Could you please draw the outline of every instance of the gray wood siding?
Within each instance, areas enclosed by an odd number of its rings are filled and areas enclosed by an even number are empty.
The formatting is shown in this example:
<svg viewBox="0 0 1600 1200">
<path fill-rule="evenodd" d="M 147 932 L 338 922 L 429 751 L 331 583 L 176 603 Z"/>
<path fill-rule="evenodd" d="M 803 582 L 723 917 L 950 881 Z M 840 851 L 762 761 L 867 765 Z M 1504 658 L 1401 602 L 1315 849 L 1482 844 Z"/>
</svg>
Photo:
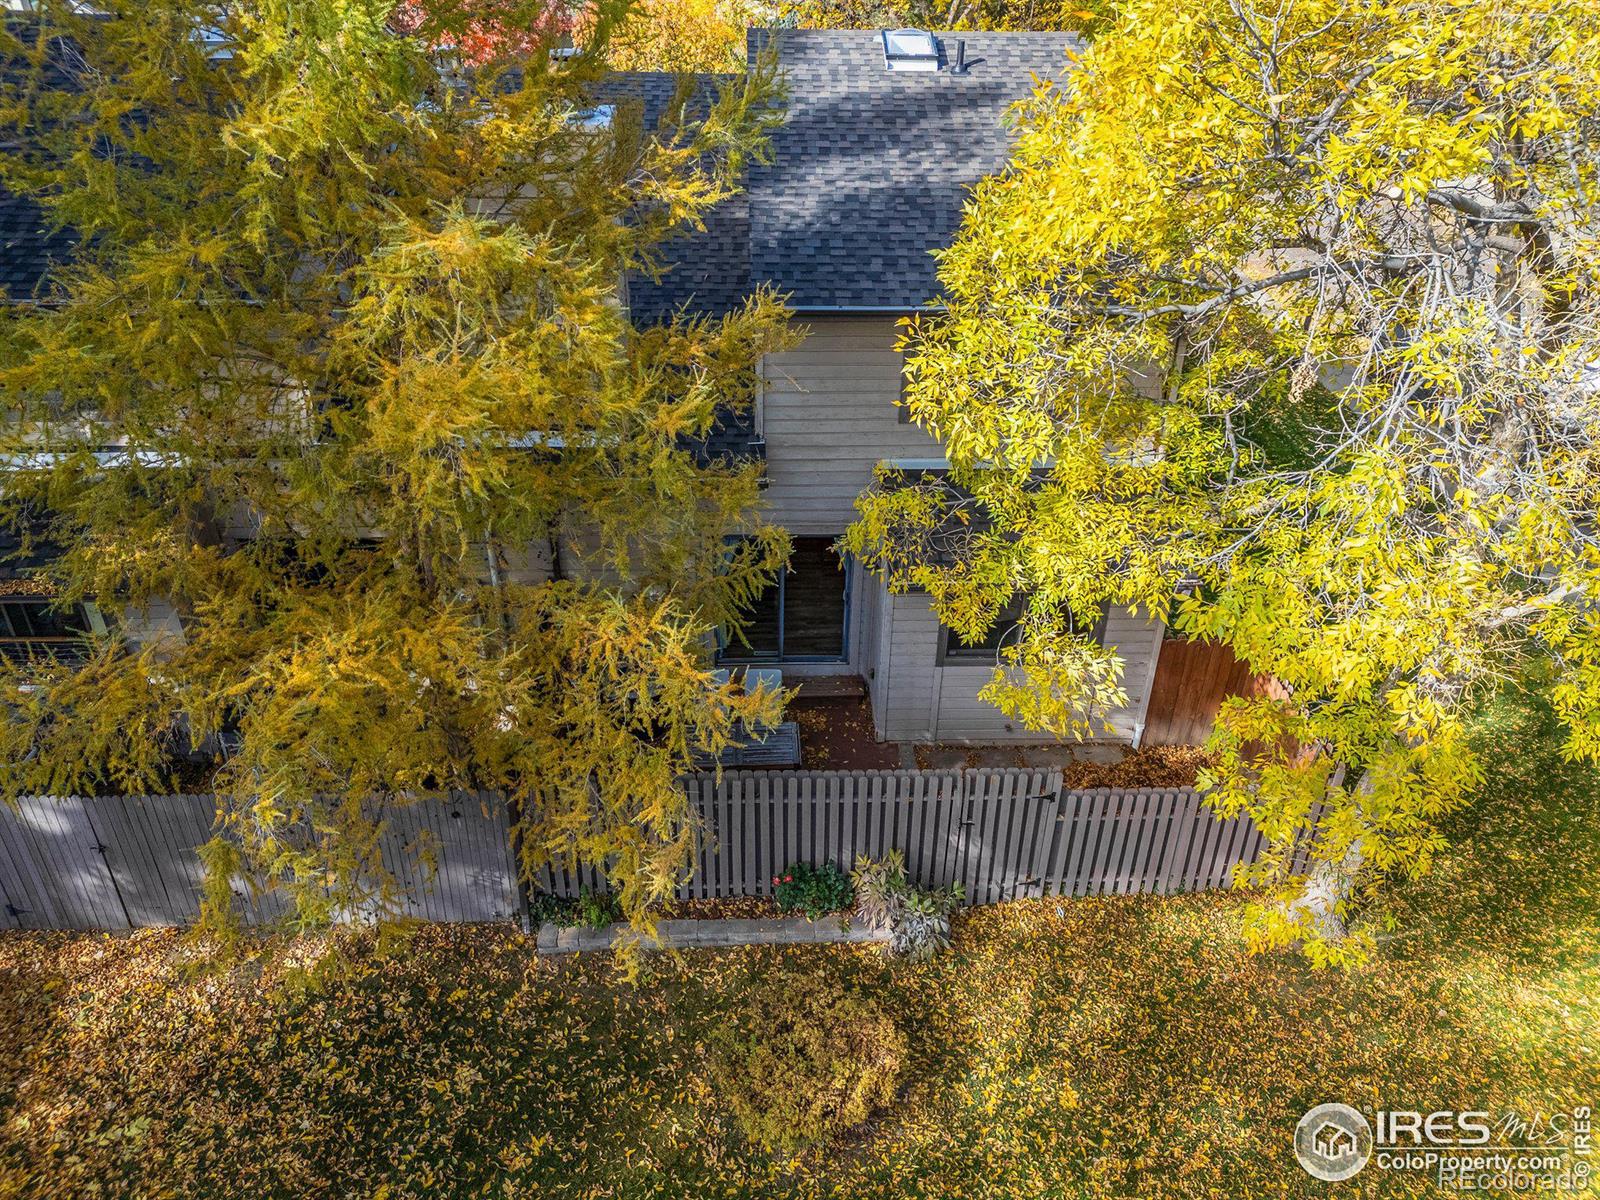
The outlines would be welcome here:
<svg viewBox="0 0 1600 1200">
<path fill-rule="evenodd" d="M 155 599 L 142 609 L 125 607 L 122 612 L 122 630 L 136 651 L 167 641 L 176 647 L 185 644 L 186 640 L 179 614 L 171 604 L 163 599 Z"/>
<path fill-rule="evenodd" d="M 763 364 L 762 422 L 767 451 L 767 500 L 773 519 L 797 535 L 836 535 L 855 519 L 854 499 L 872 480 L 875 468 L 884 459 L 940 457 L 940 444 L 916 426 L 899 420 L 901 354 L 894 348 L 898 332 L 893 316 L 806 319 L 806 340 L 792 351 L 769 356 Z"/>
<path fill-rule="evenodd" d="M 874 671 L 876 652 L 881 640 L 881 588 L 877 579 L 852 557 L 847 564 L 850 572 L 850 605 L 848 639 L 849 669 L 853 672 L 865 676 Z"/>
<path fill-rule="evenodd" d="M 883 693 L 879 733 L 887 740 L 933 740 L 934 718 L 937 711 L 936 685 L 938 624 L 925 595 L 907 594 L 885 597 L 881 667 L 877 682 Z"/>
<path fill-rule="evenodd" d="M 885 739 L 954 742 L 989 742 L 1056 741 L 1051 735 L 1029 731 L 977 696 L 992 674 L 991 668 L 978 663 L 942 665 L 938 663 L 940 625 L 924 593 L 883 596 L 882 642 L 873 703 L 880 733 Z M 1131 741 L 1146 709 L 1153 665 L 1161 647 L 1162 626 L 1115 607 L 1107 617 L 1106 641 L 1119 649 L 1124 660 L 1124 684 L 1130 702 L 1107 715 L 1115 733 L 1097 736 L 1096 740 Z"/>
</svg>

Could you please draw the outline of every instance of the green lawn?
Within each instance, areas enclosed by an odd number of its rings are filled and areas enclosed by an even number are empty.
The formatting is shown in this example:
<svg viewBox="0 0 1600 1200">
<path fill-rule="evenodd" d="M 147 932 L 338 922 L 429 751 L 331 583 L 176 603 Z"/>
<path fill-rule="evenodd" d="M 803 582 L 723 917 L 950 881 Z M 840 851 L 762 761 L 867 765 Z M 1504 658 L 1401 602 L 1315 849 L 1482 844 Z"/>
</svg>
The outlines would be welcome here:
<svg viewBox="0 0 1600 1200">
<path fill-rule="evenodd" d="M 869 948 L 697 952 L 681 961 L 657 960 L 641 987 L 617 985 L 605 959 L 539 961 L 522 938 L 501 931 L 429 928 L 391 957 L 357 948 L 343 977 L 312 993 L 285 985 L 291 955 L 275 950 L 222 980 L 185 974 L 180 940 L 163 932 L 126 938 L 8 935 L 0 949 L 0 1196 L 514 1197 L 781 1196 L 900 1197 L 1222 1197 L 1439 1194 L 1420 1178 L 1367 1170 L 1347 1185 L 1319 1184 L 1300 1172 L 1288 1147 L 1299 1114 L 1325 1099 L 1389 1107 L 1555 1109 L 1600 1101 L 1600 809 L 1594 772 L 1561 763 L 1538 716 L 1505 707 L 1484 724 L 1493 760 L 1489 788 L 1450 830 L 1458 844 L 1436 874 L 1404 895 L 1404 923 L 1375 966 L 1357 974 L 1314 973 L 1292 958 L 1250 958 L 1237 945 L 1237 896 L 1029 902 L 976 912 L 960 922 L 954 951 L 926 968 L 890 964 Z M 751 986 L 780 965 L 844 974 L 894 1012 L 910 1041 L 910 1077 L 897 1106 L 851 1142 L 791 1161 L 745 1147 L 703 1075 L 706 1034 Z"/>
</svg>

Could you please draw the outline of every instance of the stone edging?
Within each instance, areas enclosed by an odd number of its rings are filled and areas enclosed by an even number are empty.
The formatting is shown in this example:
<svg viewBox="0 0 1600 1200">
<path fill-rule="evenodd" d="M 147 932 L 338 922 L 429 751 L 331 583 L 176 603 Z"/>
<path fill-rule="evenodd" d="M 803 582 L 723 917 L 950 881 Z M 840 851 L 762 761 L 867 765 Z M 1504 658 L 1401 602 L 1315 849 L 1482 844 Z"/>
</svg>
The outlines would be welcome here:
<svg viewBox="0 0 1600 1200">
<path fill-rule="evenodd" d="M 814 921 L 801 917 L 746 919 L 687 919 L 663 920 L 657 923 L 658 944 L 663 947 L 683 948 L 775 944 L 855 943 L 888 941 L 890 931 L 853 924 L 846 927 L 840 917 L 833 916 Z M 538 928 L 537 941 L 538 952 L 552 954 L 611 949 L 614 940 L 628 927 L 619 925 L 597 930 L 544 923 Z"/>
</svg>

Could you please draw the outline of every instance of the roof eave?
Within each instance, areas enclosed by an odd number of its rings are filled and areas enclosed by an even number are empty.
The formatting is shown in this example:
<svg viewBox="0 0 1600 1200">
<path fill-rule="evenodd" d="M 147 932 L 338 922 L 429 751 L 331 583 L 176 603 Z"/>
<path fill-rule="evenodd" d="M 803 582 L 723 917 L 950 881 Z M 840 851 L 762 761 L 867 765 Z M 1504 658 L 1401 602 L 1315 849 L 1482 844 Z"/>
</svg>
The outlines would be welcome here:
<svg viewBox="0 0 1600 1200">
<path fill-rule="evenodd" d="M 918 313 L 942 313 L 948 310 L 945 304 L 903 305 L 815 305 L 791 303 L 787 306 L 793 313 L 818 315 L 833 314 L 874 315 L 884 315 Z"/>
</svg>

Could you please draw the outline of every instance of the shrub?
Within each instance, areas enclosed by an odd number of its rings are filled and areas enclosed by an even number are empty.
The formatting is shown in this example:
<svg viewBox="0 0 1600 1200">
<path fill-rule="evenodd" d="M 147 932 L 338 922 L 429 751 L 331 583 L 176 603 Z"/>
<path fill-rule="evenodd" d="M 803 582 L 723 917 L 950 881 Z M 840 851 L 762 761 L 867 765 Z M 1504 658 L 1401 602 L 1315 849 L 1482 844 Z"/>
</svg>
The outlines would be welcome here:
<svg viewBox="0 0 1600 1200">
<path fill-rule="evenodd" d="M 575 924 L 591 929 L 604 929 L 619 920 L 621 916 L 620 907 L 616 897 L 612 894 L 582 889 L 577 903 L 575 913 Z"/>
<path fill-rule="evenodd" d="M 540 893 L 530 896 L 529 905 L 531 923 L 537 925 L 549 922 L 564 928 L 580 926 L 592 929 L 606 928 L 621 918 L 620 907 L 613 895 L 584 889 L 576 900 Z"/>
<path fill-rule="evenodd" d="M 917 962 L 926 961 L 950 944 L 950 916 L 965 895 L 960 883 L 944 889 L 920 889 L 911 884 L 906 876 L 903 852 L 895 850 L 879 860 L 858 858 L 853 875 L 855 886 L 857 916 L 868 925 L 889 930 L 891 935 L 889 947 L 892 954 Z"/>
<path fill-rule="evenodd" d="M 536 927 L 546 923 L 554 923 L 560 926 L 567 926 L 573 923 L 572 916 L 573 902 L 569 899 L 545 893 L 536 893 L 529 896 L 529 914 L 531 923 Z"/>
<path fill-rule="evenodd" d="M 749 1004 L 713 1034 L 710 1064 L 714 1079 L 747 1138 L 769 1149 L 791 1151 L 823 1142 L 866 1121 L 874 1110 L 888 1104 L 895 1094 L 906 1051 L 905 1039 L 889 1017 L 867 998 L 847 990 L 838 981 L 818 976 L 782 975 L 756 990 Z"/>
<path fill-rule="evenodd" d="M 854 893 L 850 880 L 837 866 L 830 862 L 817 867 L 803 862 L 790 866 L 783 875 L 774 877 L 775 896 L 779 909 L 786 912 L 803 911 L 809 919 L 815 920 L 825 914 L 849 909 L 853 903 Z"/>
</svg>

